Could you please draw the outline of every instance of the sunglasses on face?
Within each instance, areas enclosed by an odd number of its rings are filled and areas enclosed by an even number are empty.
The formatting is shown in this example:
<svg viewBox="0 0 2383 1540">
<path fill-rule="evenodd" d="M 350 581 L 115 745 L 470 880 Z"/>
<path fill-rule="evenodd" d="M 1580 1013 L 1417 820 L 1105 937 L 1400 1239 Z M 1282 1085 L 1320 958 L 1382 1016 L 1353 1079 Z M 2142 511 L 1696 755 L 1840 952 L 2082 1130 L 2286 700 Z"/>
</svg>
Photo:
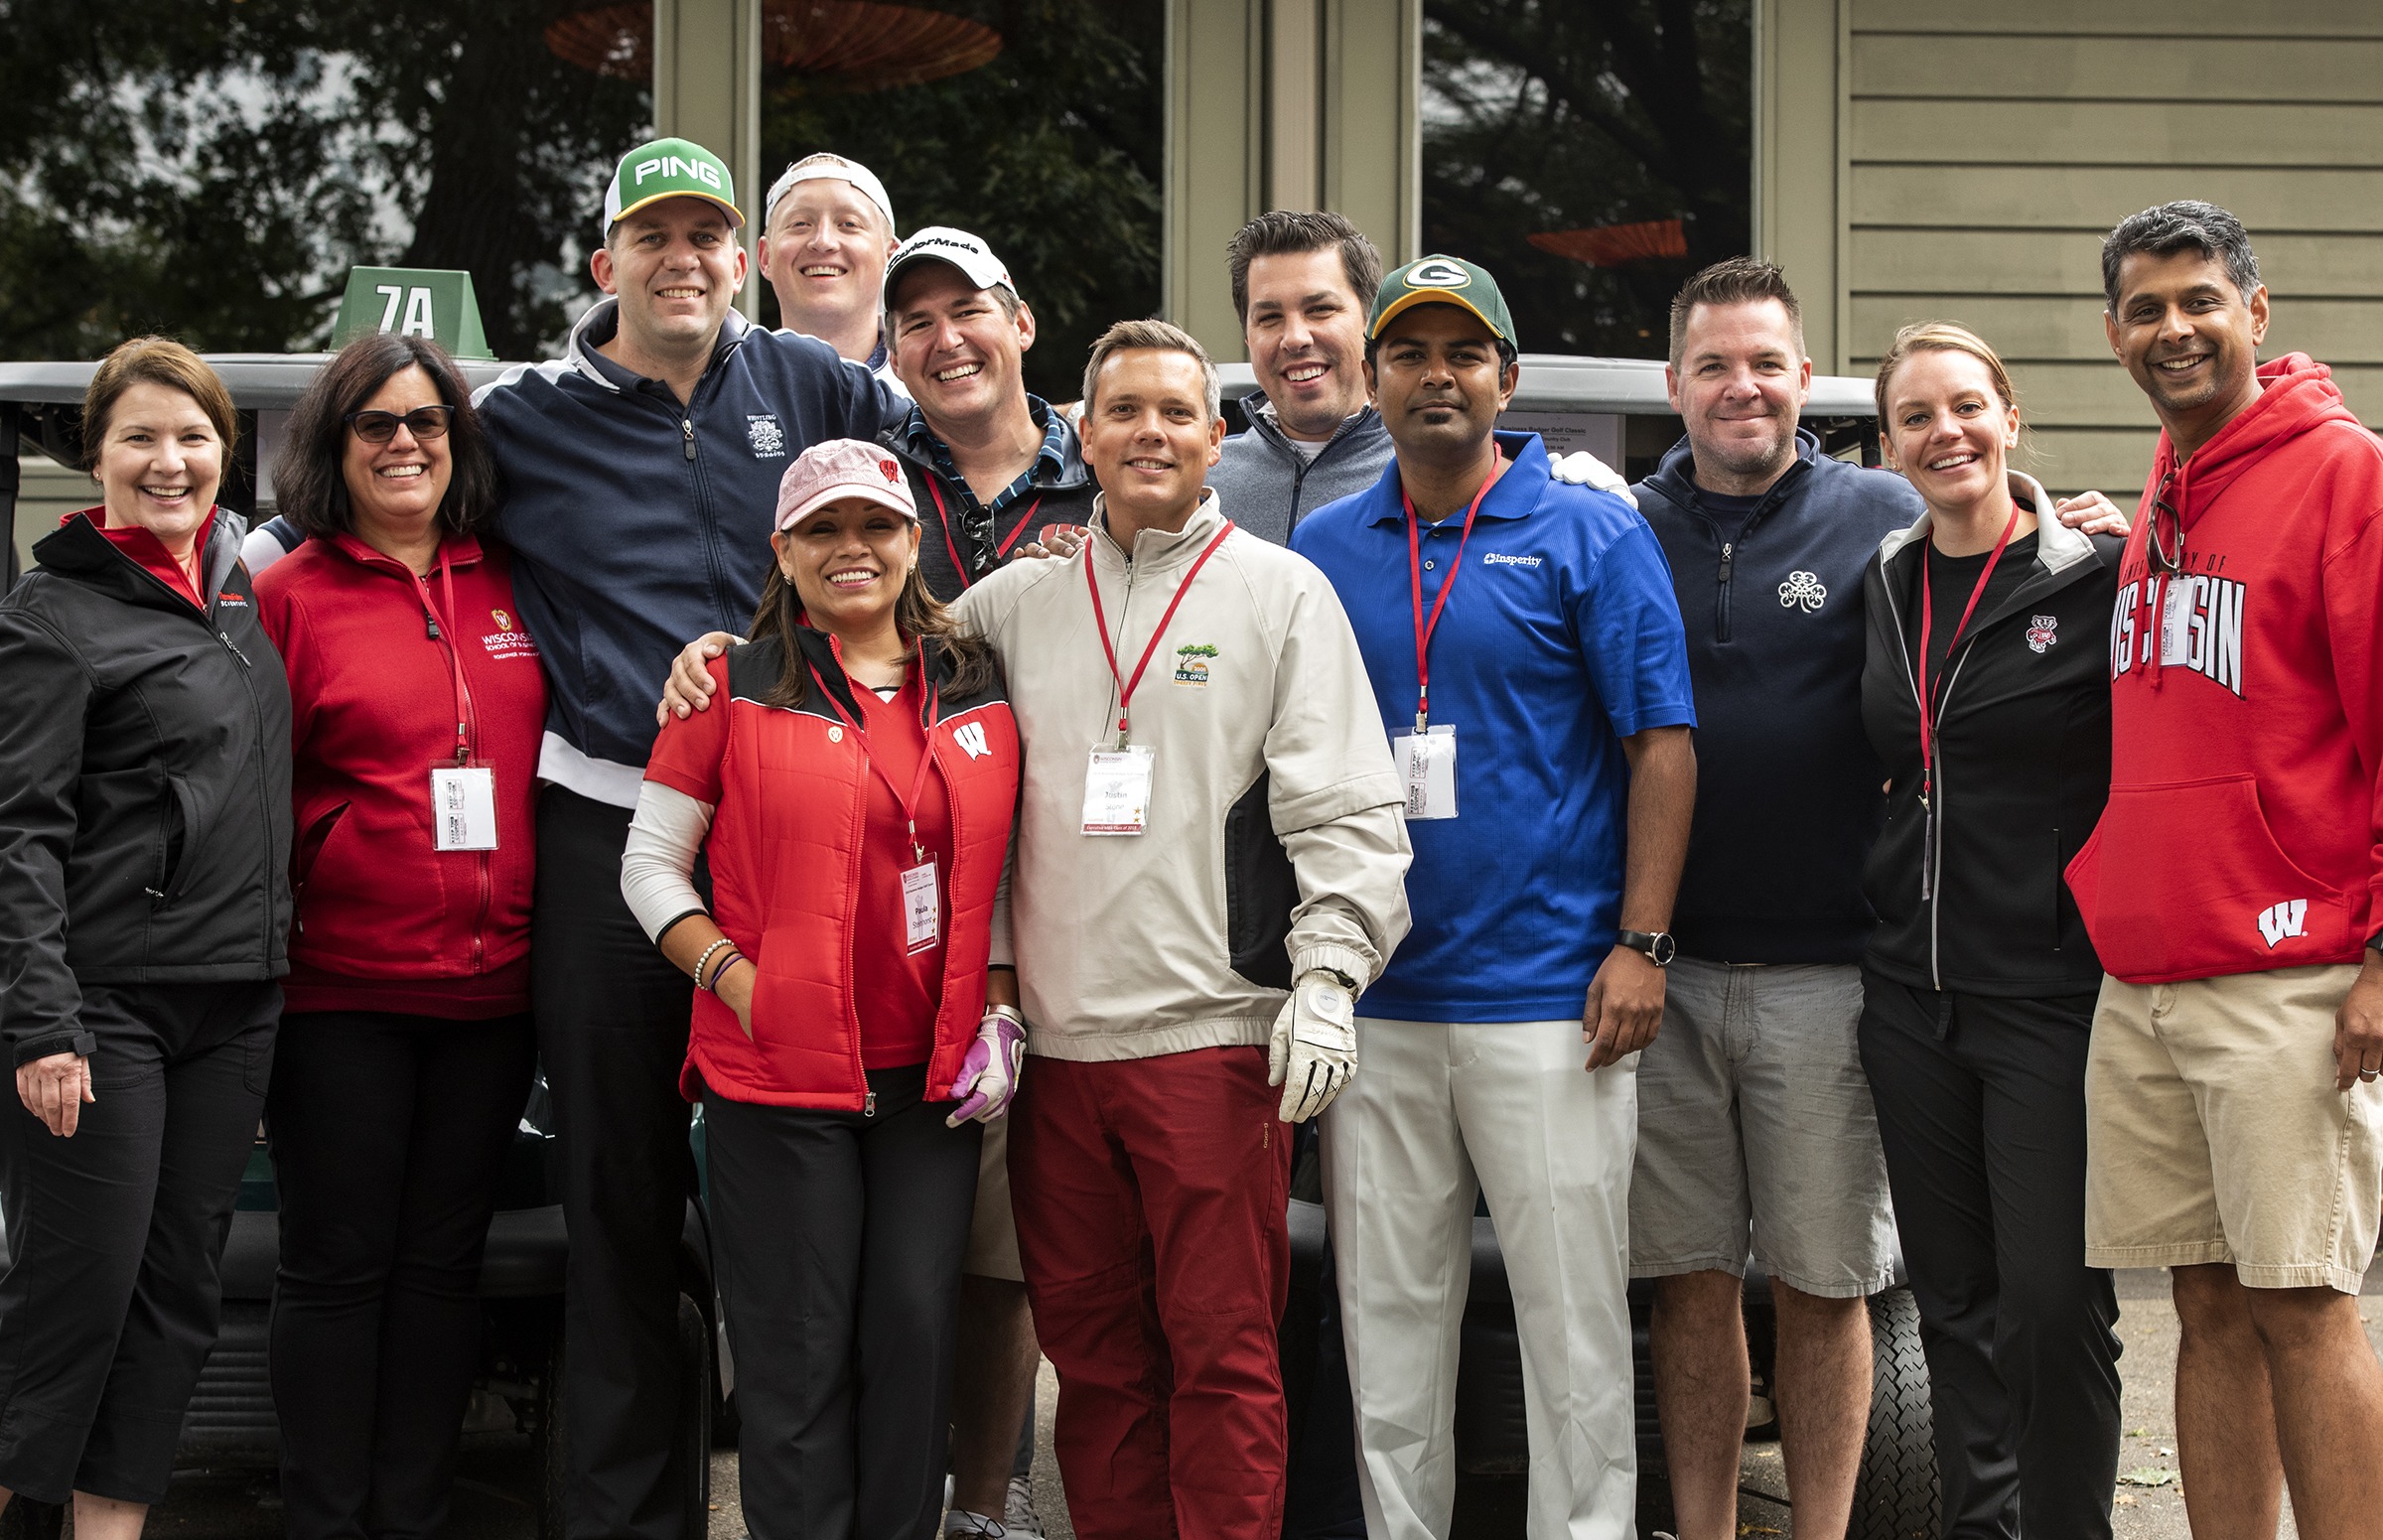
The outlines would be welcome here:
<svg viewBox="0 0 2383 1540">
<path fill-rule="evenodd" d="M 422 441 L 447 435 L 455 407 L 442 404 L 419 407 L 402 415 L 382 410 L 361 410 L 347 414 L 344 420 L 359 440 L 371 444 L 384 444 L 390 442 L 401 422 L 414 439 Z"/>
</svg>

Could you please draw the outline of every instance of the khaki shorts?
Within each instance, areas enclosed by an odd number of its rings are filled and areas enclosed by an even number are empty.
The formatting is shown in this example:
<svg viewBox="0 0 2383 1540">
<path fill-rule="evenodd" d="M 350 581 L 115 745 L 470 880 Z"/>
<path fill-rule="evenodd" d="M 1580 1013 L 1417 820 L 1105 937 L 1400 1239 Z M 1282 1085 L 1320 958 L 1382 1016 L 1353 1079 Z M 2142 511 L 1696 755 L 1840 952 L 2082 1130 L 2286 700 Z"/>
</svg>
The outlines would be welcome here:
<svg viewBox="0 0 2383 1540">
<path fill-rule="evenodd" d="M 1012 1207 L 1007 1151 L 1009 1123 L 1007 1114 L 984 1125 L 974 1212 L 962 1274 L 1024 1283 Z"/>
<path fill-rule="evenodd" d="M 2106 977 L 2095 1013 L 2086 1078 L 2088 1159 L 2085 1220 L 2087 1265 L 2119 1268 L 2233 1263 L 2242 1285 L 2263 1288 L 2328 1287 L 2355 1295 L 2375 1250 L 2383 1200 L 2383 1082 L 2359 1082 L 2348 1093 L 2335 1090 L 2334 1014 L 2358 973 L 2357 966 L 2328 964 L 2142 987 Z"/>
</svg>

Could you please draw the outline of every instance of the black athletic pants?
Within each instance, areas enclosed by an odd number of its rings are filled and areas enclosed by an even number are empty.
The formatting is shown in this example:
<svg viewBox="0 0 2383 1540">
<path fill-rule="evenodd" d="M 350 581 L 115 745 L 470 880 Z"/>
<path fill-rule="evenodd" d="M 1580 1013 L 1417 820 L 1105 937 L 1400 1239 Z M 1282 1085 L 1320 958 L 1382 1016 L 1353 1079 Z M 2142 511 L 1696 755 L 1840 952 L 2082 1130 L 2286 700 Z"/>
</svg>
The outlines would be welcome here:
<svg viewBox="0 0 2383 1540">
<path fill-rule="evenodd" d="M 2094 995 L 2027 1000 L 1932 992 L 1892 982 L 1865 969 L 1866 1002 L 1859 1043 L 1878 1113 L 1900 1239 L 1922 1323 L 1947 1540 L 2109 1537 L 2120 1436 L 2117 1309 L 2111 1273 L 2083 1263 L 2086 1141 L 2083 1085 Z"/>
<path fill-rule="evenodd" d="M 572 1540 L 701 1540 L 681 1536 L 683 1503 L 678 1256 L 687 1200 L 696 1192 L 688 1106 L 676 1088 L 688 1042 L 692 985 L 647 938 L 621 897 L 621 862 L 631 812 L 548 784 L 537 801 L 538 857 L 533 906 L 532 990 L 538 1049 L 554 1101 L 570 1252 L 566 1288 L 566 1532 Z"/>
<path fill-rule="evenodd" d="M 925 1067 L 870 1072 L 875 1116 L 792 1109 L 705 1096 L 706 1156 L 716 1264 L 737 1374 L 741 1494 L 753 1540 L 934 1540 L 942 1507 L 960 1277 L 974 1204 L 982 1125 L 944 1126 L 952 1104 L 922 1102 Z"/>
<path fill-rule="evenodd" d="M 280 1200 L 280 1250 L 268 1361 L 281 1435 L 281 1484 L 287 1532 L 298 1540 L 427 1540 L 445 1526 L 462 1422 L 479 1362 L 482 1321 L 479 1275 L 498 1180 L 531 1084 L 536 1045 L 528 1015 L 467 1021 L 382 1013 L 303 1013 L 285 1017 L 266 1110 Z"/>
<path fill-rule="evenodd" d="M 271 1069 L 281 991 L 269 980 L 203 984 L 85 985 L 79 1025 L 98 1040 L 88 1061 L 96 1100 L 81 1107 L 77 1132 L 61 1139 L 21 1104 L 11 1082 L 0 1118 L 0 1175 L 12 1261 L 0 1284 L 0 1486 L 38 1501 L 63 1504 L 73 1489 L 129 1502 L 154 1503 L 166 1496 L 184 1414 L 219 1325 L 220 1262 L 235 1196 L 254 1139 Z"/>
</svg>

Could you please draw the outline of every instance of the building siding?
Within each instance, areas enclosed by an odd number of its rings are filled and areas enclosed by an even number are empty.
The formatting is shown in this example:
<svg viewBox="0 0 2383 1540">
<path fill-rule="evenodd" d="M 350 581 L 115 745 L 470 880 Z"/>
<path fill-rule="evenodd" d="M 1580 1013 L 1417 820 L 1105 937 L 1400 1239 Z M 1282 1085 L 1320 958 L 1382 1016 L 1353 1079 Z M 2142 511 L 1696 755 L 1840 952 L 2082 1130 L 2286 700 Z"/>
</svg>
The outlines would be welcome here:
<svg viewBox="0 0 2383 1540">
<path fill-rule="evenodd" d="M 1984 335 L 2009 360 L 2032 434 L 2024 462 L 2057 491 L 2098 486 L 2129 504 L 2147 470 L 2157 431 L 2146 402 L 2110 354 L 2103 331 L 2098 254 L 2101 237 L 2121 216 L 2170 198 L 2203 198 L 2232 210 L 2250 228 L 2275 307 L 2264 358 L 2302 350 L 2332 365 L 2349 403 L 2370 426 L 2383 422 L 2383 5 L 2361 0 L 2018 0 L 1991 9 L 1926 0 L 1839 0 L 1843 60 L 1837 204 L 1844 223 L 1834 295 L 1837 347 L 1845 372 L 1869 373 L 1900 325 L 1933 318 L 1960 321 Z"/>
</svg>

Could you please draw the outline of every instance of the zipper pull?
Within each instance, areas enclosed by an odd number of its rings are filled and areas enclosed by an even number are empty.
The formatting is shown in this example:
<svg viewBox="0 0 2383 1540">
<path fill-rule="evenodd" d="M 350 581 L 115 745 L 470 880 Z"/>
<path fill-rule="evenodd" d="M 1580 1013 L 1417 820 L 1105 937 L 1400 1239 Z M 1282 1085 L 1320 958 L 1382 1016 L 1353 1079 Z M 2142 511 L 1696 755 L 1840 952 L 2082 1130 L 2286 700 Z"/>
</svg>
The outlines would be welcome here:
<svg viewBox="0 0 2383 1540">
<path fill-rule="evenodd" d="M 877 1093 L 873 1091 L 865 1092 L 864 1107 L 864 1117 L 874 1117 L 877 1107 Z"/>
<path fill-rule="evenodd" d="M 1719 581 L 1725 584 L 1731 582 L 1734 543 L 1726 542 L 1721 549 L 1721 556 L 1719 568 Z"/>
<path fill-rule="evenodd" d="M 440 639 L 441 633 L 435 615 L 426 608 L 424 614 L 426 629 L 426 638 L 434 640 Z"/>
<path fill-rule="evenodd" d="M 253 665 L 247 657 L 229 637 L 227 631 L 219 631 L 218 636 L 222 643 L 244 666 L 252 669 Z"/>
<path fill-rule="evenodd" d="M 695 435 L 691 417 L 682 417 L 683 455 L 685 461 L 692 462 L 696 459 Z"/>
</svg>

